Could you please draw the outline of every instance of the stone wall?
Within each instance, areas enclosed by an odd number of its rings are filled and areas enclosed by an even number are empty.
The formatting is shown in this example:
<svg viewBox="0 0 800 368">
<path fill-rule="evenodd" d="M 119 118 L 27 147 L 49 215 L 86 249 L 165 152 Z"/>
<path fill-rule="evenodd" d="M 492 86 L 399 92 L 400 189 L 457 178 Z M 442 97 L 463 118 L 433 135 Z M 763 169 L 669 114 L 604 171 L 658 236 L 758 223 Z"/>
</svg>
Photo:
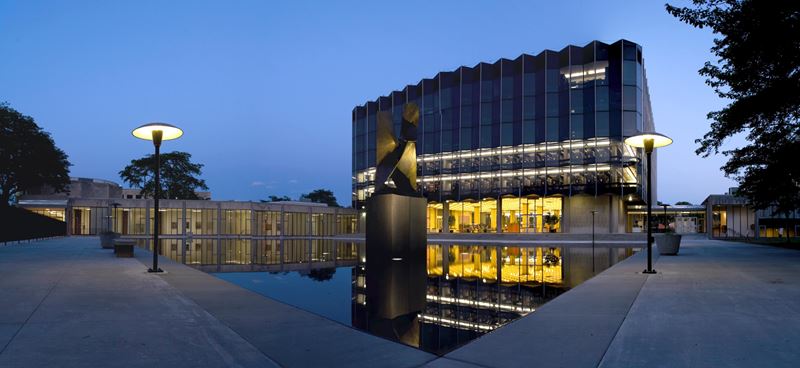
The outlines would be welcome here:
<svg viewBox="0 0 800 368">
<path fill-rule="evenodd" d="M 562 224 L 564 232 L 575 234 L 588 234 L 592 232 L 592 210 L 597 211 L 594 216 L 595 226 L 594 225 L 595 233 L 620 233 L 625 232 L 625 209 L 623 201 L 621 197 L 613 195 L 603 195 L 599 196 L 583 195 L 575 195 L 564 199 L 564 223 Z"/>
</svg>

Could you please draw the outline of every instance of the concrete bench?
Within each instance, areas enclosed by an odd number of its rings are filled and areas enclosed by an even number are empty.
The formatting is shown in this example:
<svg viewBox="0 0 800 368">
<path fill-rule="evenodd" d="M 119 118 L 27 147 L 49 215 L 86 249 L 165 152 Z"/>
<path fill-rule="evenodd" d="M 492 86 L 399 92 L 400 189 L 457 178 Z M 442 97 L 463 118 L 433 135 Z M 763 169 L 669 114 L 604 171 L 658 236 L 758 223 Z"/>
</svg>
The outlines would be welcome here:
<svg viewBox="0 0 800 368">
<path fill-rule="evenodd" d="M 135 241 L 131 239 L 114 239 L 114 252 L 117 257 L 124 257 L 129 258 L 134 257 L 134 253 Z"/>
</svg>

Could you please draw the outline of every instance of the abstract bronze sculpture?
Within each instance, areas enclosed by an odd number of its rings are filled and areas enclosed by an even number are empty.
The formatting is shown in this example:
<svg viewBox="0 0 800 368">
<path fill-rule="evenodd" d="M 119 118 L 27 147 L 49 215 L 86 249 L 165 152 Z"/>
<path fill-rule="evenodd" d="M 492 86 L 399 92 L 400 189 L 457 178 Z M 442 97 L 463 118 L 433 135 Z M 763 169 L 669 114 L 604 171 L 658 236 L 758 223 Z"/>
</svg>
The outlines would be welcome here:
<svg viewBox="0 0 800 368">
<path fill-rule="evenodd" d="M 391 193 L 400 195 L 413 196 L 417 195 L 417 185 L 416 180 L 417 174 L 416 147 L 417 129 L 419 117 L 419 107 L 413 103 L 407 103 L 403 109 L 401 129 L 399 137 L 395 137 L 391 114 L 387 111 L 379 112 L 377 116 L 376 139 L 376 158 L 377 164 L 375 181 L 376 185 L 375 194 L 386 193 Z"/>
<path fill-rule="evenodd" d="M 419 330 L 413 322 L 425 308 L 426 269 L 426 199 L 417 193 L 417 182 L 416 141 L 419 110 L 416 104 L 410 102 L 404 106 L 399 138 L 394 136 L 392 118 L 389 112 L 379 112 L 377 117 L 376 136 L 376 162 L 375 191 L 366 202 L 366 277 L 370 284 L 367 290 L 369 329 L 377 334 L 396 338 L 400 337 L 404 341 L 419 340 Z"/>
</svg>

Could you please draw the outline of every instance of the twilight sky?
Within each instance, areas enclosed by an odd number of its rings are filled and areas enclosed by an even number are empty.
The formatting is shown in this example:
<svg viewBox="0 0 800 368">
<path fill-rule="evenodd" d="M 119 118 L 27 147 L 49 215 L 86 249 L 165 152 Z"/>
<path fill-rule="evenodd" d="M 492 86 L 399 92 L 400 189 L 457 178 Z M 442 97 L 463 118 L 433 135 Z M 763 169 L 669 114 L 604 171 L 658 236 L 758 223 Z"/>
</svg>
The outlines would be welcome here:
<svg viewBox="0 0 800 368">
<path fill-rule="evenodd" d="M 705 114 L 724 105 L 696 72 L 710 56 L 711 33 L 691 28 L 665 13 L 663 1 L 416 1 L 394 2 L 366 1 L 95 1 L 56 2 L 0 0 L 0 100 L 35 119 L 70 157 L 72 176 L 100 178 L 121 182 L 117 173 L 131 160 L 152 152 L 152 144 L 131 137 L 130 130 L 149 121 L 165 121 L 185 129 L 182 139 L 163 143 L 162 151 L 180 150 L 191 152 L 195 161 L 205 164 L 203 175 L 215 199 L 258 200 L 273 194 L 294 197 L 317 188 L 333 189 L 341 205 L 350 205 L 351 165 L 351 111 L 353 107 L 443 71 L 550 49 L 559 50 L 569 44 L 583 45 L 595 39 L 610 43 L 622 38 L 642 44 L 657 131 L 672 137 L 676 143 L 658 151 L 658 199 L 669 204 L 683 199 L 697 204 L 709 194 L 723 192 L 735 184 L 718 169 L 725 162 L 722 156 L 703 158 L 694 155 L 695 141 L 709 129 Z"/>
</svg>

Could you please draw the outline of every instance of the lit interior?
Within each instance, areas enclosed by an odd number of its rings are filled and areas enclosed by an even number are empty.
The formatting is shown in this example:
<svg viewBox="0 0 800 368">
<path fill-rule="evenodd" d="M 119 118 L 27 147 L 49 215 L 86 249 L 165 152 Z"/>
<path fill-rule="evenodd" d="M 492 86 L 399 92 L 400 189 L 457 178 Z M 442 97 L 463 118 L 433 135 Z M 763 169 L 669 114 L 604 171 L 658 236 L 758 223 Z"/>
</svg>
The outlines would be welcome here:
<svg viewBox="0 0 800 368">
<path fill-rule="evenodd" d="M 555 217 L 560 219 L 562 208 L 562 197 L 530 198 L 511 197 L 501 199 L 501 232 L 524 233 L 560 232 L 560 221 L 555 221 Z M 474 233 L 497 232 L 498 218 L 497 199 L 487 199 L 479 201 L 448 202 L 449 218 L 449 228 L 446 232 L 461 233 Z M 427 207 L 427 227 L 429 232 L 442 232 L 443 225 L 444 203 L 429 203 Z M 548 223 L 547 219 L 551 216 L 555 216 Z"/>
</svg>

